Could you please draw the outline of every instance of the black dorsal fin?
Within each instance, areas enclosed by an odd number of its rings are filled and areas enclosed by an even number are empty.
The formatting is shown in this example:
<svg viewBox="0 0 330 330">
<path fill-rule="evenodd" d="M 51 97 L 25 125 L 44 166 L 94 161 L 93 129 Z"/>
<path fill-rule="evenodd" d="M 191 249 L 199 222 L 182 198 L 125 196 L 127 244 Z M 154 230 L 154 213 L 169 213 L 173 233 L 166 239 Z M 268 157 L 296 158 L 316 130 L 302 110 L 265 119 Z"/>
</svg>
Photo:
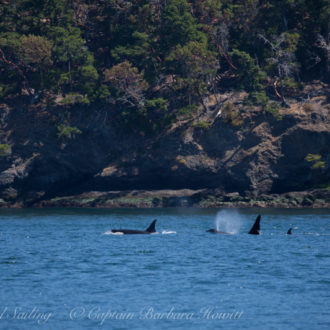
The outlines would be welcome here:
<svg viewBox="0 0 330 330">
<path fill-rule="evenodd" d="M 156 232 L 155 225 L 157 220 L 155 219 L 151 224 L 146 230 L 147 232 L 154 233 Z"/>
<path fill-rule="evenodd" d="M 292 233 L 292 228 L 290 228 L 287 233 L 287 235 L 291 235 Z"/>
<path fill-rule="evenodd" d="M 254 224 L 248 234 L 257 235 L 261 234 L 260 233 L 260 225 L 261 215 L 257 215 L 259 216 L 257 217 Z"/>
</svg>

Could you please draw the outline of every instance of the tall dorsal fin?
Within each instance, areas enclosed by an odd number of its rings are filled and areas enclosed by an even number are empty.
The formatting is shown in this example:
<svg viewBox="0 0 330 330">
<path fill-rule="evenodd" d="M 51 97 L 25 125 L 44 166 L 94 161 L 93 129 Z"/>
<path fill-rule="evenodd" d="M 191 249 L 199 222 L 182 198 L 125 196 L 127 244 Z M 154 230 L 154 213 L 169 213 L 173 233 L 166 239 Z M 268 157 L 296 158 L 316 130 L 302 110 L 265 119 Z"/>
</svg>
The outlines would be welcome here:
<svg viewBox="0 0 330 330">
<path fill-rule="evenodd" d="M 254 224 L 248 234 L 257 235 L 261 234 L 260 233 L 260 225 L 261 215 L 257 215 L 259 216 L 257 217 Z"/>
<path fill-rule="evenodd" d="M 148 232 L 152 233 L 156 232 L 155 228 L 155 224 L 157 220 L 155 219 L 146 230 Z"/>
<path fill-rule="evenodd" d="M 287 235 L 291 235 L 292 233 L 292 228 L 290 228 L 287 233 Z"/>
</svg>

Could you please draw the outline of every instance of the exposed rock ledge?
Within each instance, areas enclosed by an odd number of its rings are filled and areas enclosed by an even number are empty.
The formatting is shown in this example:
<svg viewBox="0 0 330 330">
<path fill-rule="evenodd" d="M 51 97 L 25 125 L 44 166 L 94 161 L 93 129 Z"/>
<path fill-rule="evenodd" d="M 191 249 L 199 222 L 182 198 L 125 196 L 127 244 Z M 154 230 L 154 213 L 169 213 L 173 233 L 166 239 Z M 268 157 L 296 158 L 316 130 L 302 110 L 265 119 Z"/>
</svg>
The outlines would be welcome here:
<svg viewBox="0 0 330 330">
<path fill-rule="evenodd" d="M 263 208 L 267 207 L 282 208 L 330 208 L 330 191 L 322 190 L 318 190 L 299 192 L 293 192 L 282 194 L 260 195 L 256 197 L 251 197 L 241 196 L 237 193 L 223 194 L 213 190 L 196 190 L 184 189 L 182 190 L 166 190 L 144 191 L 145 190 L 98 192 L 94 191 L 78 195 L 59 197 L 39 202 L 33 205 L 35 207 L 62 207 L 85 208 L 95 207 L 100 208 L 149 208 L 172 207 L 187 207 L 210 208 L 241 208 L 254 207 Z"/>
<path fill-rule="evenodd" d="M 328 191 L 330 187 L 330 124 L 329 85 L 316 82 L 306 86 L 299 97 L 290 100 L 290 107 L 280 109 L 281 120 L 261 108 L 245 105 L 244 100 L 246 93 L 231 91 L 218 95 L 217 102 L 210 96 L 205 109 L 201 108 L 194 116 L 180 119 L 170 126 L 150 136 L 135 132 L 127 132 L 116 125 L 116 118 L 109 108 L 92 109 L 86 105 L 67 108 L 49 108 L 0 104 L 0 142 L 3 150 L 0 154 L 0 207 L 70 206 L 79 207 L 162 207 L 167 206 L 234 207 L 329 207 Z M 72 137 L 58 137 L 58 126 L 61 122 L 78 128 L 82 133 Z"/>
</svg>

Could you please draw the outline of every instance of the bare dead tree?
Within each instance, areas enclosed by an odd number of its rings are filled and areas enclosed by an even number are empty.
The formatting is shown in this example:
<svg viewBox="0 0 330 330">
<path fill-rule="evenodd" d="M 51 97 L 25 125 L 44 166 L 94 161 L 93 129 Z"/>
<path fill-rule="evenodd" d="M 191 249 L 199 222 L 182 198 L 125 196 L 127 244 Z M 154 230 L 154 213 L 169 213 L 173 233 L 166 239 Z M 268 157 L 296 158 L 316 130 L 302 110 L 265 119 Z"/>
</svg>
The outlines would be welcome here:
<svg viewBox="0 0 330 330">
<path fill-rule="evenodd" d="M 116 100 L 129 105 L 133 107 L 138 106 L 143 106 L 145 101 L 144 93 L 148 86 L 147 82 L 143 78 L 143 74 L 138 72 L 138 69 L 134 67 L 127 61 L 125 61 L 109 69 L 104 72 L 105 78 L 105 82 L 108 82 L 120 92 L 117 96 Z"/>
<path fill-rule="evenodd" d="M 288 105 L 288 104 L 284 97 L 283 80 L 288 77 L 292 76 L 293 74 L 297 72 L 297 67 L 295 55 L 293 51 L 289 49 L 286 45 L 287 38 L 286 33 L 283 33 L 279 36 L 273 36 L 271 41 L 264 36 L 260 34 L 257 36 L 267 45 L 271 48 L 272 52 L 272 57 L 268 58 L 269 62 L 273 64 L 276 69 L 276 73 L 273 78 L 273 85 L 275 93 L 278 97 L 282 100 L 283 104 Z M 281 85 L 279 93 L 278 86 L 279 81 Z"/>
<path fill-rule="evenodd" d="M 320 34 L 318 34 L 316 42 L 317 47 L 321 49 L 324 55 L 325 59 L 325 63 L 326 73 L 328 74 L 330 70 L 330 32 L 327 37 L 327 39 Z"/>
<path fill-rule="evenodd" d="M 229 66 L 235 70 L 237 70 L 237 68 L 232 62 L 228 54 L 228 41 L 229 33 L 227 25 L 225 23 L 221 23 L 215 30 L 213 33 L 214 41 L 220 53 L 225 59 Z"/>
</svg>

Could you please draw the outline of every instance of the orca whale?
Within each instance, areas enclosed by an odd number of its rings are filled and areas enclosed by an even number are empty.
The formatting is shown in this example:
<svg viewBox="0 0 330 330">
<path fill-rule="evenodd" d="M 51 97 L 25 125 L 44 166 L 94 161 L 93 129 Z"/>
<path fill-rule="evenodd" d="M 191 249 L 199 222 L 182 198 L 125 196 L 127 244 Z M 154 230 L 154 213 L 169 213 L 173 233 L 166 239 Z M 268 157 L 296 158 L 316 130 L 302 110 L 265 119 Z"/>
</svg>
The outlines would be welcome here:
<svg viewBox="0 0 330 330">
<path fill-rule="evenodd" d="M 259 216 L 257 217 L 254 224 L 250 230 L 248 234 L 259 235 L 260 233 L 260 225 L 261 215 L 257 215 Z M 226 234 L 230 235 L 231 234 L 226 232 L 215 230 L 217 229 L 210 229 L 205 232 L 208 232 L 216 234 Z"/>
<path fill-rule="evenodd" d="M 205 232 L 208 232 L 218 234 L 229 234 L 227 235 L 231 234 L 226 232 L 215 230 L 217 229 L 210 229 Z"/>
<path fill-rule="evenodd" d="M 255 222 L 252 227 L 248 233 L 248 234 L 255 235 L 260 235 L 260 225 L 261 215 L 258 215 L 255 221 Z"/>
<path fill-rule="evenodd" d="M 111 231 L 112 233 L 131 234 L 149 234 L 156 233 L 155 226 L 155 224 L 157 220 L 154 220 L 147 229 L 143 231 L 144 230 L 140 230 L 122 229 L 112 229 Z"/>
<path fill-rule="evenodd" d="M 291 235 L 292 233 L 292 228 L 290 228 L 287 233 L 287 235 Z"/>
</svg>

